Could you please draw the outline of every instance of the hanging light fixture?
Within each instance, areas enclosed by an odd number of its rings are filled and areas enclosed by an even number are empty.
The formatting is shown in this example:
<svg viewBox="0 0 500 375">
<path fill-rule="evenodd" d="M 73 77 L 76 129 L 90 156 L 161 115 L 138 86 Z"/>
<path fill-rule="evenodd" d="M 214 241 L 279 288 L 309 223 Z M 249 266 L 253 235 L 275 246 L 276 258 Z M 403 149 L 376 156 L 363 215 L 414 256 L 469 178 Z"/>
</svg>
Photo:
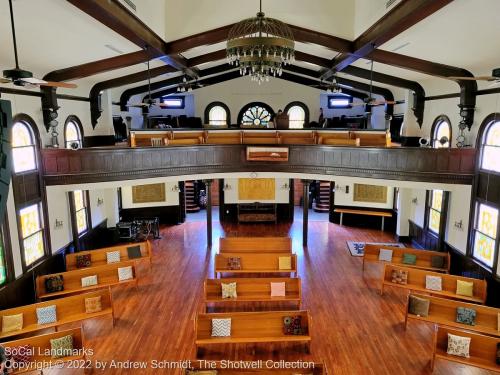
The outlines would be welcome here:
<svg viewBox="0 0 500 375">
<path fill-rule="evenodd" d="M 262 10 L 262 0 L 260 0 L 260 9 L 256 16 L 243 20 L 238 23 L 229 31 L 226 51 L 229 64 L 239 66 L 241 75 L 250 75 L 251 79 L 259 83 L 265 81 L 269 81 L 269 76 L 280 76 L 282 73 L 283 66 L 294 61 L 294 49 L 295 45 L 292 32 L 286 24 L 276 19 L 266 17 Z"/>
</svg>

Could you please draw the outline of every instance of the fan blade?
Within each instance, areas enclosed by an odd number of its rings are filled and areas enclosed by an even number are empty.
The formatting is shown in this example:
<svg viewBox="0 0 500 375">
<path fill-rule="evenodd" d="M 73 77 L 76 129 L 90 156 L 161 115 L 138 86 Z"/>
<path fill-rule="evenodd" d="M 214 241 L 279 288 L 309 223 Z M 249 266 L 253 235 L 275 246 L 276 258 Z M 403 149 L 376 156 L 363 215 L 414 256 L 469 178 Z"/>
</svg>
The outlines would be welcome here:
<svg viewBox="0 0 500 375">
<path fill-rule="evenodd" d="M 4 78 L 0 78 L 0 83 L 11 83 L 11 80 L 9 79 Z"/>
<path fill-rule="evenodd" d="M 146 107 L 149 105 L 146 103 L 135 103 L 133 104 L 128 104 L 125 106 L 130 107 L 135 107 L 139 108 Z"/>
<path fill-rule="evenodd" d="M 76 88 L 77 86 L 78 85 L 72 83 L 58 82 L 52 82 L 43 80 L 36 78 L 33 77 L 29 78 L 23 78 L 22 81 L 26 82 L 33 85 L 46 86 L 52 87 L 69 88 Z"/>
<path fill-rule="evenodd" d="M 494 81 L 498 78 L 495 77 L 489 76 L 468 77 L 464 77 L 452 76 L 448 76 L 450 77 L 446 77 L 446 78 L 454 80 L 458 80 L 475 81 Z"/>
</svg>

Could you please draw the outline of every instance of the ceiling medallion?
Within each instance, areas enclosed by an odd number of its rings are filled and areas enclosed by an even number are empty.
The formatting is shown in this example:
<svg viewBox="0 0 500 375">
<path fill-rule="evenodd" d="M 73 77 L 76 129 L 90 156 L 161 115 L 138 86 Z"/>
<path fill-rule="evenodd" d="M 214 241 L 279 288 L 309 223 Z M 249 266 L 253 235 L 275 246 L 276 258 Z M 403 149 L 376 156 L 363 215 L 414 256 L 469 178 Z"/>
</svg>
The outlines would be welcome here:
<svg viewBox="0 0 500 375">
<path fill-rule="evenodd" d="M 226 51 L 229 64 L 239 66 L 241 75 L 250 75 L 251 79 L 259 83 L 265 81 L 269 81 L 269 76 L 280 76 L 282 73 L 283 66 L 294 61 L 294 49 L 295 45 L 292 32 L 286 24 L 276 19 L 266 17 L 262 10 L 262 0 L 260 0 L 260 10 L 255 17 L 250 18 L 243 20 L 238 23 L 229 31 Z"/>
</svg>

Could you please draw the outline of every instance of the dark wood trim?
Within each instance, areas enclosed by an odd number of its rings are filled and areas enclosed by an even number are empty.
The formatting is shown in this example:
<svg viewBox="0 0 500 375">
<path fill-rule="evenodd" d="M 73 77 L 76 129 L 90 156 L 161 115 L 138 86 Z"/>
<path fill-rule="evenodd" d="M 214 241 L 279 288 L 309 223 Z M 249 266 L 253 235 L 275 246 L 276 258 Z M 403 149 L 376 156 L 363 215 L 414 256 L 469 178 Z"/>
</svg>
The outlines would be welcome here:
<svg viewBox="0 0 500 375">
<path fill-rule="evenodd" d="M 85 205 L 87 226 L 87 230 L 81 233 L 78 233 L 77 223 L 76 216 L 76 209 L 74 201 L 74 192 L 72 191 L 68 192 L 68 196 L 70 212 L 70 216 L 72 232 L 73 239 L 72 243 L 77 252 L 82 250 L 81 246 L 80 239 L 88 234 L 93 228 L 92 222 L 89 190 L 83 190 L 83 197 Z"/>
<path fill-rule="evenodd" d="M 192 67 L 193 67 L 206 63 L 221 60 L 225 60 L 226 58 L 227 53 L 225 49 L 221 50 L 220 50 L 208 53 L 188 59 L 188 65 Z"/>
<path fill-rule="evenodd" d="M 63 131 L 64 145 L 65 149 L 67 147 L 66 130 L 68 123 L 72 122 L 76 124 L 79 130 L 81 147 L 83 147 L 84 133 L 83 125 L 82 124 L 79 118 L 75 115 L 70 115 L 66 118 Z"/>
<path fill-rule="evenodd" d="M 28 90 L 17 89 L 6 87 L 0 87 L 0 94 L 4 93 L 5 94 L 19 95 L 37 97 L 41 98 L 45 95 L 41 92 L 30 91 Z M 57 94 L 56 96 L 58 99 L 78 101 L 89 102 L 89 98 L 80 96 L 64 94 Z"/>
<path fill-rule="evenodd" d="M 335 51 L 344 53 L 345 52 L 353 52 L 353 43 L 349 40 L 316 31 L 293 25 L 287 24 L 293 34 L 295 42 L 296 41 L 307 43 L 317 44 Z"/>
<path fill-rule="evenodd" d="M 437 250 L 443 251 L 446 231 L 448 211 L 449 199 L 449 191 L 443 191 L 443 195 L 440 214 L 439 233 L 436 233 L 430 230 L 429 225 L 430 218 L 431 200 L 432 196 L 431 191 L 433 190 L 426 190 L 426 199 L 424 219 L 424 228 L 425 236 L 434 236 L 437 240 Z"/>
<path fill-rule="evenodd" d="M 429 96 L 425 97 L 425 101 L 429 101 L 447 99 L 454 98 L 458 98 L 460 97 L 460 93 L 453 93 L 449 94 L 445 94 L 441 95 Z"/>
<path fill-rule="evenodd" d="M 207 105 L 204 111 L 204 124 L 209 124 L 209 113 L 212 108 L 216 106 L 221 106 L 226 111 L 227 121 L 228 128 L 231 124 L 231 113 L 229 107 L 224 103 L 220 101 L 213 101 Z"/>
<path fill-rule="evenodd" d="M 435 135 L 436 129 L 439 124 L 443 122 L 445 122 L 450 125 L 449 126 L 450 135 L 449 140 L 449 147 L 447 148 L 451 148 L 453 139 L 452 136 L 453 135 L 452 130 L 452 125 L 451 121 L 448 116 L 442 114 L 438 116 L 437 116 L 433 122 L 431 127 L 431 131 L 430 135 L 431 139 L 431 146 L 434 147 L 434 141 L 438 139 L 434 139 Z"/>
<path fill-rule="evenodd" d="M 15 273 L 13 256 L 12 249 L 12 245 L 10 235 L 10 230 L 9 226 L 8 215 L 5 211 L 5 217 L 0 227 L 0 233 L 1 233 L 4 256 L 5 267 L 6 271 L 6 280 L 4 284 L 0 284 L 0 292 L 2 287 L 10 282 L 15 279 Z"/>
</svg>

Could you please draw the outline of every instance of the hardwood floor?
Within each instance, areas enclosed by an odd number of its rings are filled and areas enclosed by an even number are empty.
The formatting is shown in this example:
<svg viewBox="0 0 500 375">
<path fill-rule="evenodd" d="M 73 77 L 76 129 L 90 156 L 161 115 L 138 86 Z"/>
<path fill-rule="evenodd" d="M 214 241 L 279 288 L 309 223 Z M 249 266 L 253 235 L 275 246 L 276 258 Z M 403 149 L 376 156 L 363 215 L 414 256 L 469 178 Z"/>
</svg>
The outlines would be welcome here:
<svg viewBox="0 0 500 375">
<path fill-rule="evenodd" d="M 396 288 L 388 288 L 383 297 L 378 294 L 380 270 L 377 265 L 369 265 L 363 278 L 361 271 L 361 258 L 351 256 L 346 246 L 346 240 L 382 242 L 393 240 L 390 235 L 379 231 L 342 227 L 327 222 L 313 221 L 309 224 L 310 236 L 308 249 L 301 248 L 302 222 L 298 219 L 291 225 L 232 225 L 221 228 L 219 221 L 214 222 L 214 248 L 206 251 L 205 222 L 191 222 L 161 229 L 162 239 L 155 240 L 153 248 L 153 268 L 150 272 L 146 264 L 139 268 L 139 292 L 132 288 L 114 289 L 117 323 L 113 330 L 109 318 L 85 322 L 86 346 L 94 350 L 93 360 L 101 362 L 122 361 L 180 360 L 195 358 L 194 335 L 194 316 L 202 307 L 203 279 L 213 276 L 213 257 L 217 249 L 219 235 L 292 235 L 294 252 L 298 254 L 299 272 L 303 285 L 303 308 L 310 310 L 312 318 L 312 337 L 311 354 L 290 346 L 257 345 L 255 356 L 250 355 L 252 346 L 222 346 L 205 350 L 204 359 L 254 360 L 259 359 L 316 361 L 325 363 L 330 375 L 377 374 L 430 374 L 429 361 L 431 357 L 432 327 L 424 323 L 410 322 L 407 331 L 403 331 L 405 293 Z M 470 367 L 437 360 L 434 374 L 459 374 L 476 375 L 490 373 Z M 118 374 L 179 374 L 174 370 L 153 370 L 106 369 L 103 373 L 96 367 L 95 373 Z M 72 369 L 46 371 L 46 373 L 73 374 Z"/>
</svg>

